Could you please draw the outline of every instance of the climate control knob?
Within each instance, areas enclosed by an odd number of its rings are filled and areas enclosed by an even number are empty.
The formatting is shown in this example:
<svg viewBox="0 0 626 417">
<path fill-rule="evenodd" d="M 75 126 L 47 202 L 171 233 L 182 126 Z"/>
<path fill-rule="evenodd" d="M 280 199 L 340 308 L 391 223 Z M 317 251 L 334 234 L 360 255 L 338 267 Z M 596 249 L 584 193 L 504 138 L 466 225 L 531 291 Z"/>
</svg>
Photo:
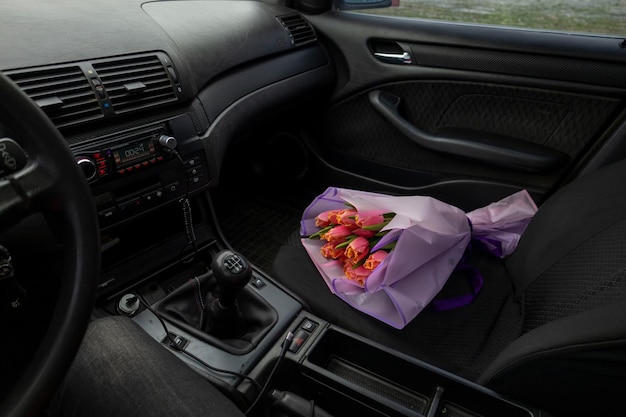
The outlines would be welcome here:
<svg viewBox="0 0 626 417">
<path fill-rule="evenodd" d="M 97 167 L 94 161 L 89 158 L 81 157 L 76 160 L 77 165 L 78 165 L 86 179 L 90 181 L 96 177 L 97 171 Z"/>
</svg>

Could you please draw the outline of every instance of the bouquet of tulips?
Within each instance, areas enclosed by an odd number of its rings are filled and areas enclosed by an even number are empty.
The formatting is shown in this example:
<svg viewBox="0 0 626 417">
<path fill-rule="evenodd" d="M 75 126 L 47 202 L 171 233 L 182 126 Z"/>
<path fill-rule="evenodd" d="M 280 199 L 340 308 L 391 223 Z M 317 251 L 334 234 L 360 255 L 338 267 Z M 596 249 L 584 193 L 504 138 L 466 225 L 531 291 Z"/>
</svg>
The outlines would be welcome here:
<svg viewBox="0 0 626 417">
<path fill-rule="evenodd" d="M 396 213 L 380 213 L 376 212 L 360 213 L 346 202 L 347 207 L 343 209 L 326 210 L 315 217 L 315 225 L 321 229 L 308 238 L 318 238 L 325 241 L 320 250 L 321 255 L 328 259 L 338 260 L 343 263 L 343 270 L 346 277 L 363 287 L 366 280 L 374 269 L 378 267 L 395 246 L 395 241 L 387 243 L 382 239 L 388 232 L 388 230 L 382 230 L 394 217 Z M 381 241 L 386 243 L 381 246 Z"/>
<path fill-rule="evenodd" d="M 506 256 L 515 249 L 519 237 L 537 209 L 529 194 L 523 191 L 486 207 L 466 213 L 456 207 L 427 196 L 395 196 L 340 188 L 330 187 L 305 209 L 301 222 L 301 241 L 314 264 L 332 292 L 354 307 L 396 328 L 403 328 L 432 301 L 457 267 L 473 235 L 498 256 Z M 476 294 L 483 282 L 479 280 L 475 289 Z"/>
</svg>

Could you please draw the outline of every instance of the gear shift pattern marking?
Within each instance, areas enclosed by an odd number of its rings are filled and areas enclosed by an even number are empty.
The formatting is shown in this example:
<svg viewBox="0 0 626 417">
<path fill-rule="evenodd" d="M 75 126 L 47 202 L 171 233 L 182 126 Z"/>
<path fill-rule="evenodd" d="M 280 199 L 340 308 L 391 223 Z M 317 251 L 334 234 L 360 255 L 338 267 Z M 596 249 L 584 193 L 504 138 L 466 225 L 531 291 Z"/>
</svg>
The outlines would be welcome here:
<svg viewBox="0 0 626 417">
<path fill-rule="evenodd" d="M 241 260 L 236 254 L 231 254 L 225 258 L 223 262 L 225 267 L 231 272 L 234 274 L 237 274 L 241 272 L 244 268 L 243 262 Z"/>
</svg>

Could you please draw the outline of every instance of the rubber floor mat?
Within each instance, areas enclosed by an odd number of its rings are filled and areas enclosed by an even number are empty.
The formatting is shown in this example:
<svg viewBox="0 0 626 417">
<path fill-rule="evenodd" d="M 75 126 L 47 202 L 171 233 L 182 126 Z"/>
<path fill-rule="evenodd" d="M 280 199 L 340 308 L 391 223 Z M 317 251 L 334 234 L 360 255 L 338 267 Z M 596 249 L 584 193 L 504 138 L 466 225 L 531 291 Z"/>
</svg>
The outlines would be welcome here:
<svg viewBox="0 0 626 417">
<path fill-rule="evenodd" d="M 299 224 L 302 212 L 296 208 L 280 205 L 275 202 L 256 198 L 252 199 L 247 196 L 223 190 L 217 189 L 210 192 L 218 223 L 226 240 L 231 247 L 245 256 L 256 266 L 269 273 L 278 251 L 292 233 L 299 228 Z"/>
</svg>

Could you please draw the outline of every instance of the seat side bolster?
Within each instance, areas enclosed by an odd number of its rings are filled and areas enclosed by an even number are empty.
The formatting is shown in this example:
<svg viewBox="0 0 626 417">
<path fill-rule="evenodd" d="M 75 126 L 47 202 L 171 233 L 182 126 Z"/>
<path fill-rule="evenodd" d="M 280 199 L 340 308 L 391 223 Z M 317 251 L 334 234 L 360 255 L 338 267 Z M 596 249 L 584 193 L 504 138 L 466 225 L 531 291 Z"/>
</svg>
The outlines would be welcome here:
<svg viewBox="0 0 626 417">
<path fill-rule="evenodd" d="M 601 415 L 600 411 L 610 412 L 626 392 L 626 319 L 626 299 L 616 303 L 557 320 L 526 333 L 503 350 L 477 381 L 503 394 L 558 415 Z"/>
</svg>

